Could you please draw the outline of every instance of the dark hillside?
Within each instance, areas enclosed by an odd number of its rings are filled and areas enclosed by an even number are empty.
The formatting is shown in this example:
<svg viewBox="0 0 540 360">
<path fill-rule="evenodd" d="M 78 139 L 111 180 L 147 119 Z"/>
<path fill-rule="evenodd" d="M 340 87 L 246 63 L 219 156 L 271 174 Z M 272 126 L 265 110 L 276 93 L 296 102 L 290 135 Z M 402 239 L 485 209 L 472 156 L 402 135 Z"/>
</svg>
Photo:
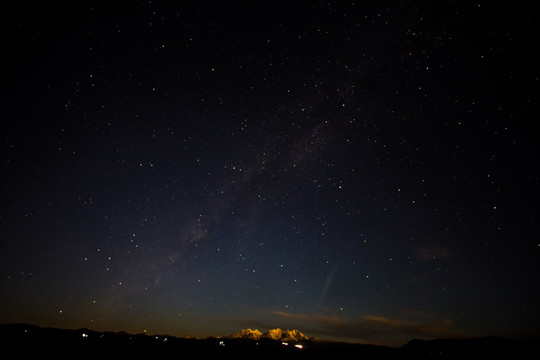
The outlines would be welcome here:
<svg viewBox="0 0 540 360">
<path fill-rule="evenodd" d="M 192 355 L 208 355 L 257 356 L 261 357 L 276 356 L 283 358 L 333 357 L 342 355 L 353 356 L 360 359 L 458 359 L 471 356 L 481 358 L 521 358 L 538 352 L 535 344 L 494 337 L 463 339 L 412 340 L 401 348 L 395 348 L 371 345 L 314 340 L 287 343 L 270 339 L 258 339 L 209 338 L 205 339 L 179 338 L 166 335 L 134 335 L 123 332 L 98 332 L 84 328 L 75 330 L 47 328 L 24 324 L 10 324 L 0 326 L 0 343 L 4 352 L 14 353 L 17 357 L 28 357 L 53 356 L 60 358 L 78 356 L 89 356 L 118 355 L 124 358 L 131 356 L 150 356 L 155 359 L 162 358 L 181 358 Z"/>
</svg>

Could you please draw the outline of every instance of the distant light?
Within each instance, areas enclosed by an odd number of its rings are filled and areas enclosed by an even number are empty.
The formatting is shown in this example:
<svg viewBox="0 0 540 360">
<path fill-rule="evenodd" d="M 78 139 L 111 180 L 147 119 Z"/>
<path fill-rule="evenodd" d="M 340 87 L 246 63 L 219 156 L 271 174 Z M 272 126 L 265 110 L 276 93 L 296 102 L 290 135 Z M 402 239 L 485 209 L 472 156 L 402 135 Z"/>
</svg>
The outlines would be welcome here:
<svg viewBox="0 0 540 360">
<path fill-rule="evenodd" d="M 224 347 L 225 345 L 224 341 L 219 341 L 219 345 Z"/>
<path fill-rule="evenodd" d="M 302 349 L 303 347 L 303 345 L 301 344 L 295 344 L 294 346 L 297 348 Z"/>
<path fill-rule="evenodd" d="M 283 345 L 287 346 L 289 344 L 286 342 L 282 342 L 282 346 Z"/>
<path fill-rule="evenodd" d="M 84 338 L 88 338 L 89 335 L 85 333 L 82 333 L 82 337 Z"/>
</svg>

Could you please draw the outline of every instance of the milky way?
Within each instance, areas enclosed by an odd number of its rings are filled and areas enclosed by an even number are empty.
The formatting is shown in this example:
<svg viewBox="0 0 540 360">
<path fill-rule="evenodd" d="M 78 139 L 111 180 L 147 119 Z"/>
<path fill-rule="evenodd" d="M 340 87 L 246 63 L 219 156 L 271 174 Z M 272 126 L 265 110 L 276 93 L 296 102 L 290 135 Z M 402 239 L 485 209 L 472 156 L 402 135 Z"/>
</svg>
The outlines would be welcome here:
<svg viewBox="0 0 540 360">
<path fill-rule="evenodd" d="M 129 5 L 82 3 L 61 6 L 2 4 L 7 30 L 3 32 L 1 185 L 0 220 L 0 321 L 23 322 L 46 326 L 198 336 L 227 335 L 244 328 L 296 328 L 309 336 L 399 345 L 413 338 L 496 335 L 520 337 L 538 333 L 539 270 L 537 133 L 538 59 L 532 38 L 537 22 L 533 12 L 484 2 L 307 2 L 165 4 L 150 0 Z"/>
</svg>

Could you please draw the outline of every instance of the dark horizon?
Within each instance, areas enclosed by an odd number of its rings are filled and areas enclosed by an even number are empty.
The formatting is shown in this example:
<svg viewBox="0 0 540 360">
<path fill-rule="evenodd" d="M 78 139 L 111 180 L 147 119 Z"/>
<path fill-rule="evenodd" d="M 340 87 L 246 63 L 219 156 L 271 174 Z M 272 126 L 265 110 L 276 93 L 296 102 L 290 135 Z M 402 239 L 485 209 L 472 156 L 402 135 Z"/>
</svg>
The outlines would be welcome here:
<svg viewBox="0 0 540 360">
<path fill-rule="evenodd" d="M 539 60 L 533 37 L 539 24 L 533 9 L 483 2 L 377 1 L 348 1 L 198 2 L 191 4 L 139 0 L 127 6 L 102 2 L 58 4 L 3 3 L 2 128 L 0 162 L 0 320 L 58 328 L 79 328 L 206 337 L 231 333 L 247 327 L 297 329 L 314 337 L 382 344 L 400 344 L 415 338 L 481 337 L 534 338 L 540 331 L 540 266 L 538 136 Z"/>
<path fill-rule="evenodd" d="M 301 330 L 284 328 L 267 329 L 267 331 L 260 331 L 264 335 L 259 338 L 242 337 L 236 336 L 246 330 L 260 330 L 255 328 L 241 329 L 235 333 L 219 335 L 211 335 L 203 337 L 196 337 L 188 335 L 180 336 L 167 333 L 150 333 L 144 332 L 136 333 L 132 333 L 122 330 L 118 331 L 100 330 L 85 327 L 79 328 L 57 328 L 24 323 L 6 323 L 0 324 L 1 334 L 10 336 L 15 339 L 31 335 L 38 341 L 41 337 L 60 340 L 67 336 L 72 339 L 79 337 L 98 339 L 104 336 L 121 337 L 159 339 L 166 342 L 174 339 L 201 340 L 250 340 L 255 342 L 259 340 L 266 341 L 289 341 L 291 344 L 311 342 L 360 345 L 377 346 L 392 348 L 402 348 L 415 343 L 423 344 L 440 342 L 463 341 L 476 341 L 509 342 L 513 344 L 527 344 L 531 346 L 536 346 L 540 340 L 538 336 L 526 338 L 516 338 L 495 336 L 491 335 L 483 336 L 472 336 L 437 338 L 412 338 L 401 344 L 384 344 L 361 342 L 353 340 L 348 341 L 343 339 L 333 340 L 328 338 L 310 337 L 284 340 L 280 338 L 272 338 L 267 335 L 269 331 L 279 329 L 284 331 L 286 330 L 299 331 L 301 335 L 305 335 Z"/>
</svg>

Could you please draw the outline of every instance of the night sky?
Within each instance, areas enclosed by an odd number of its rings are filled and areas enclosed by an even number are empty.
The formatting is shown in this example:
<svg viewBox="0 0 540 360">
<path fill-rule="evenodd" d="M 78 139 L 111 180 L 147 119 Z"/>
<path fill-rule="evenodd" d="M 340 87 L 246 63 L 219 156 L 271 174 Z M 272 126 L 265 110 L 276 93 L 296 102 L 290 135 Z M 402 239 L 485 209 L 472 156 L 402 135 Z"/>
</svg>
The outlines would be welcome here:
<svg viewBox="0 0 540 360">
<path fill-rule="evenodd" d="M 540 266 L 538 138 L 539 60 L 533 9 L 515 4 L 494 5 L 492 1 L 302 1 L 130 2 L 128 7 L 113 2 L 31 3 L 2 2 L 0 205 L 0 323 L 23 322 L 44 326 L 204 337 L 230 334 L 244 328 L 296 328 L 312 337 L 400 345 L 413 338 L 484 336 L 530 337 L 540 334 Z"/>
</svg>

